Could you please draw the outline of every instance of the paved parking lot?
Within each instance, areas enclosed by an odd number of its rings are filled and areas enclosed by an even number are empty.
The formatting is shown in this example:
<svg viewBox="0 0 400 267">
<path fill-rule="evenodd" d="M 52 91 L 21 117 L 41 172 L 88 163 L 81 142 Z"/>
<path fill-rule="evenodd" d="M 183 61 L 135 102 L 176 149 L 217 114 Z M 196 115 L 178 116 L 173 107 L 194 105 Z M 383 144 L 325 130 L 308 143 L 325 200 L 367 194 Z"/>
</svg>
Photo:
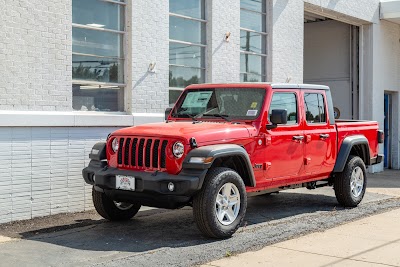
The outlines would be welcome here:
<svg viewBox="0 0 400 267">
<path fill-rule="evenodd" d="M 9 226 L 7 231 L 0 227 L 0 257 L 4 266 L 131 266 L 189 266 L 207 262 L 237 253 L 252 250 L 309 233 L 323 230 L 371 215 L 400 207 L 400 172 L 388 171 L 381 174 L 370 175 L 368 191 L 361 205 L 354 209 L 344 209 L 338 206 L 332 188 L 322 188 L 310 191 L 305 189 L 292 190 L 269 196 L 258 196 L 250 199 L 245 224 L 230 240 L 213 240 L 202 237 L 194 224 L 191 207 L 178 210 L 149 210 L 142 212 L 130 222 L 116 223 L 108 222 L 92 216 L 82 227 L 50 227 L 36 230 L 17 228 L 18 233 L 12 233 Z M 9 240 L 9 236 L 19 236 L 23 238 Z"/>
</svg>

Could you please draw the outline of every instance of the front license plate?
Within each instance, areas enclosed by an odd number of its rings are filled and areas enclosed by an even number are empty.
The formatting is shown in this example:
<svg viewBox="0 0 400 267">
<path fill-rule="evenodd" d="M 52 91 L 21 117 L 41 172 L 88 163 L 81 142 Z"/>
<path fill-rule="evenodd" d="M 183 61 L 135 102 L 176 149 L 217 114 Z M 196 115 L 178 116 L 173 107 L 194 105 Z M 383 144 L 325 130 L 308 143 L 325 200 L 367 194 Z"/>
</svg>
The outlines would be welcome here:
<svg viewBox="0 0 400 267">
<path fill-rule="evenodd" d="M 135 177 L 122 175 L 116 175 L 116 189 L 132 191 L 135 191 Z"/>
</svg>

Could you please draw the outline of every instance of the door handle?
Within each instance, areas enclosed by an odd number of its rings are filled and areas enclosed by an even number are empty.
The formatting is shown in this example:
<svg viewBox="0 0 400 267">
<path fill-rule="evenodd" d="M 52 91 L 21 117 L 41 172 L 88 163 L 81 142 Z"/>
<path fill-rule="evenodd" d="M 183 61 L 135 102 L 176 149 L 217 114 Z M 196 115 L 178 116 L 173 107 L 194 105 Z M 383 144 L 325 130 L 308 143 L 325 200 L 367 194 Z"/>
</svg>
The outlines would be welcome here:
<svg viewBox="0 0 400 267">
<path fill-rule="evenodd" d="M 302 141 L 304 138 L 304 136 L 293 136 L 292 140 L 297 141 Z"/>
<path fill-rule="evenodd" d="M 329 134 L 320 134 L 320 139 L 327 139 L 329 136 Z"/>
</svg>

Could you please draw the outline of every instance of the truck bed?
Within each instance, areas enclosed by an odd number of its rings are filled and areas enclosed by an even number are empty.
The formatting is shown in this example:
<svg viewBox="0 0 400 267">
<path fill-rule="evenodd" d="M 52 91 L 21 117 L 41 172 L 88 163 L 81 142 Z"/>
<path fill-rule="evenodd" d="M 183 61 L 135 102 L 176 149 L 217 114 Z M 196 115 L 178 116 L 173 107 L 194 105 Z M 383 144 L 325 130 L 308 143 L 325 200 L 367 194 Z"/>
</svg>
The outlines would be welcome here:
<svg viewBox="0 0 400 267">
<path fill-rule="evenodd" d="M 370 154 L 371 158 L 377 157 L 379 152 L 378 146 L 377 131 L 379 128 L 378 122 L 374 121 L 352 120 L 336 120 L 335 123 L 338 135 L 338 148 L 340 148 L 344 139 L 348 136 L 353 135 L 363 135 L 369 140 Z"/>
</svg>

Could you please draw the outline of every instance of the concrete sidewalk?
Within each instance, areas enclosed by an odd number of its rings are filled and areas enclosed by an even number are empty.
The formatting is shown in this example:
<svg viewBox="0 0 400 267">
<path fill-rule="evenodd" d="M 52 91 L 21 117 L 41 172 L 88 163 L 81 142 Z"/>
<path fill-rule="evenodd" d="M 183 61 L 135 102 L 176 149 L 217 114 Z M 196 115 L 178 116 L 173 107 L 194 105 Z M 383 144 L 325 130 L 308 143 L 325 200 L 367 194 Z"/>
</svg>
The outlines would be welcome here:
<svg viewBox="0 0 400 267">
<path fill-rule="evenodd" d="M 298 238 L 275 244 L 254 252 L 249 252 L 225 258 L 203 265 L 203 267 L 218 266 L 218 267 L 269 266 L 378 266 L 400 266 L 400 209 L 396 209 L 388 212 L 376 215 L 353 222 L 322 232 L 315 233 Z"/>
</svg>

